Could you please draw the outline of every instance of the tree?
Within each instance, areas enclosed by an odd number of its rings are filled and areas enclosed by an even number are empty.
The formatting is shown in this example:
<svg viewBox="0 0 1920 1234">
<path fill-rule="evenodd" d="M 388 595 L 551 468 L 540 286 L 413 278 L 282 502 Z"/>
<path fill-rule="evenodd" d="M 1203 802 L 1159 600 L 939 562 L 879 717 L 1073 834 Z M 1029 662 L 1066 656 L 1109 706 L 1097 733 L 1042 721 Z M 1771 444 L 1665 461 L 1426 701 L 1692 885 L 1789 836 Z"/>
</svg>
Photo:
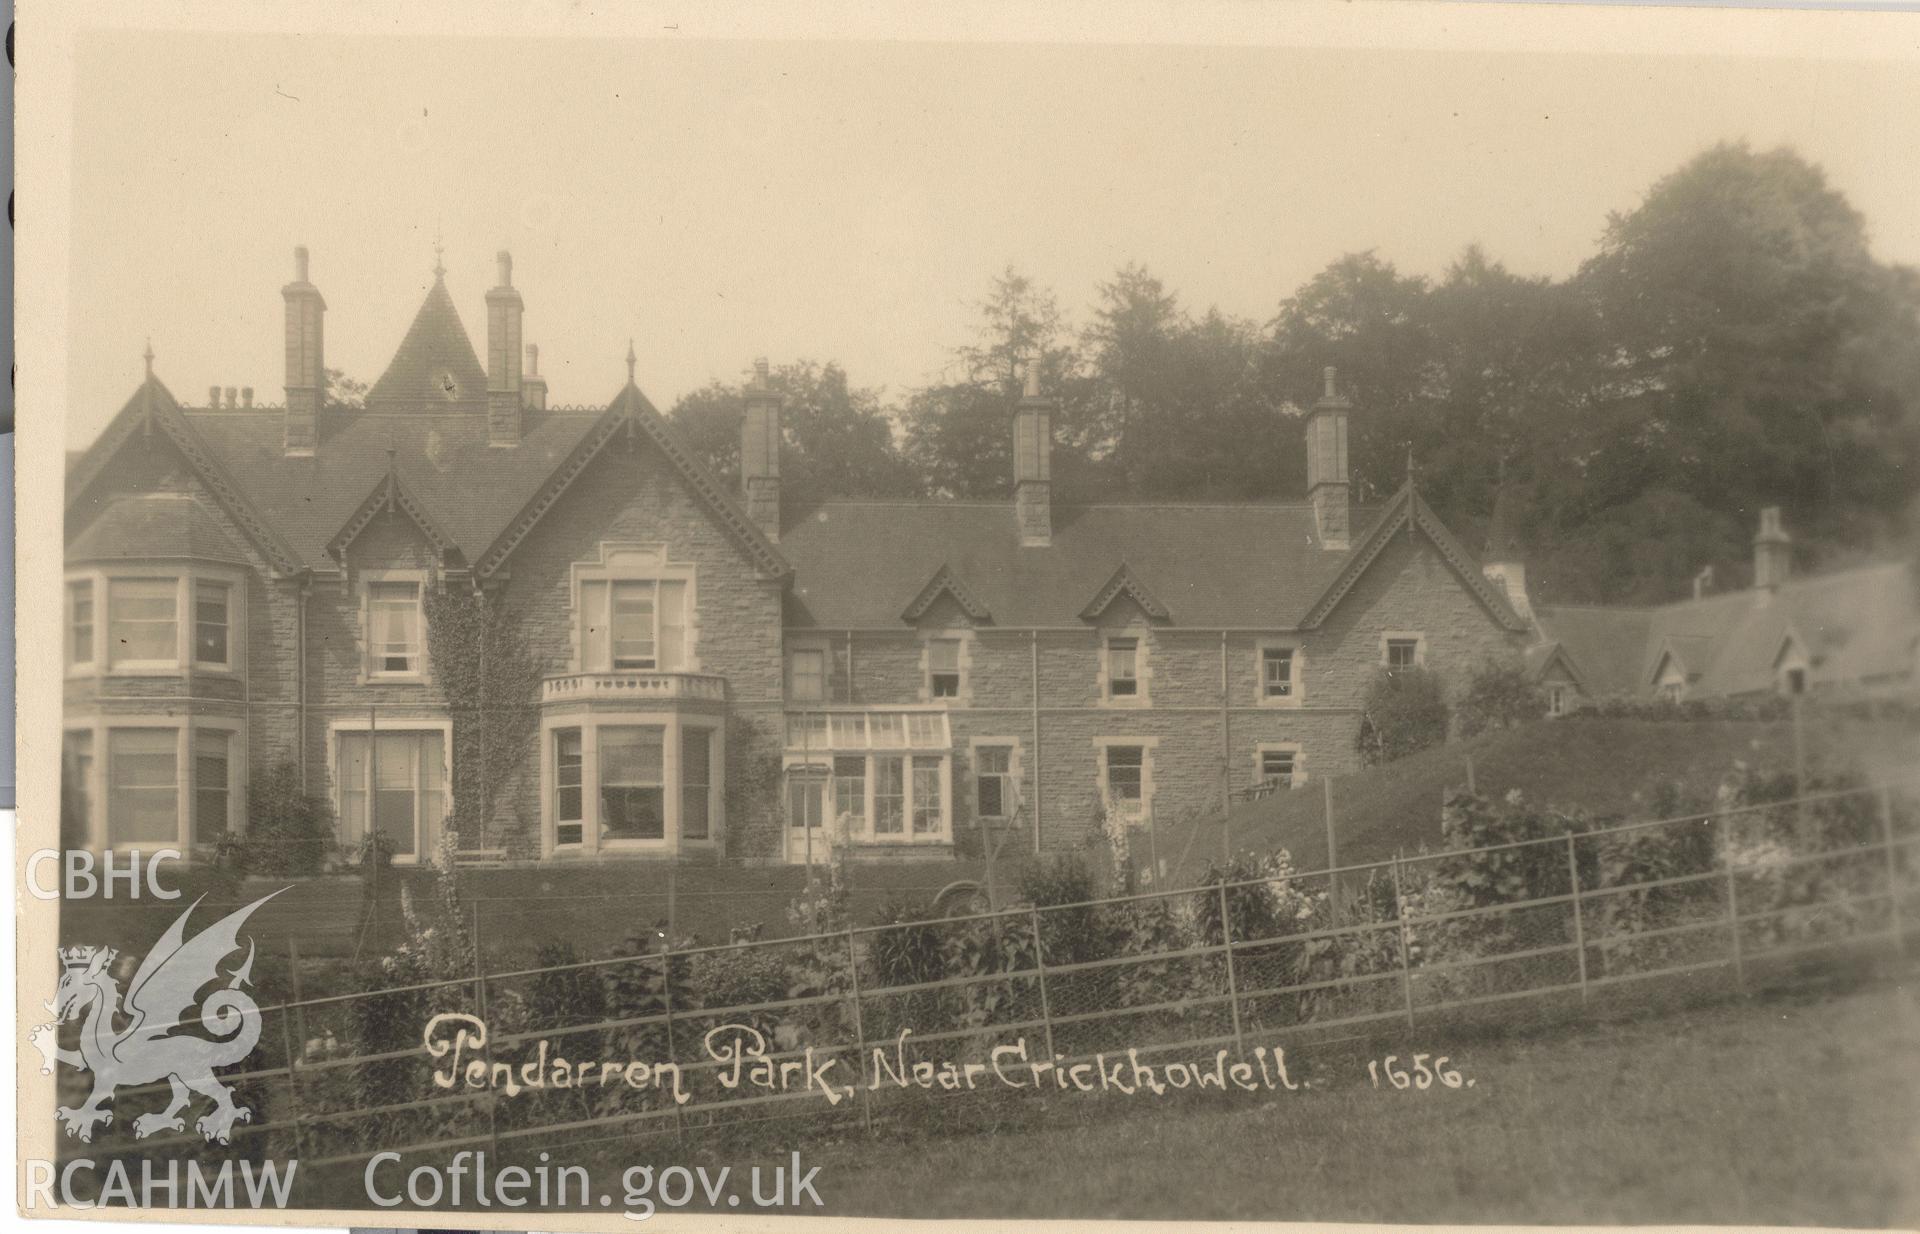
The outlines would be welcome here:
<svg viewBox="0 0 1920 1234">
<path fill-rule="evenodd" d="M 1737 514 L 1721 556 L 1740 557 L 1755 508 L 1780 503 L 1805 542 L 1859 539 L 1887 520 L 1913 491 L 1920 389 L 1920 287 L 1912 271 L 1883 267 L 1872 258 L 1862 218 L 1816 167 L 1787 149 L 1756 153 L 1743 143 L 1717 145 L 1655 184 L 1638 209 L 1611 217 L 1599 253 L 1582 267 L 1577 282 L 1600 316 L 1609 350 L 1602 395 L 1632 413 L 1627 450 L 1612 465 L 1632 472 L 1641 489 L 1670 488 L 1720 514 Z"/>
<path fill-rule="evenodd" d="M 839 364 L 804 360 L 771 369 L 767 383 L 782 398 L 782 429 L 785 442 L 781 465 L 784 495 L 797 503 L 836 497 L 879 497 L 903 495 L 914 490 L 913 475 L 893 440 L 893 417 L 877 389 L 853 387 Z M 738 483 L 740 437 L 745 411 L 745 380 L 738 384 L 712 383 L 679 399 L 670 415 L 686 443 L 723 479 Z"/>
</svg>

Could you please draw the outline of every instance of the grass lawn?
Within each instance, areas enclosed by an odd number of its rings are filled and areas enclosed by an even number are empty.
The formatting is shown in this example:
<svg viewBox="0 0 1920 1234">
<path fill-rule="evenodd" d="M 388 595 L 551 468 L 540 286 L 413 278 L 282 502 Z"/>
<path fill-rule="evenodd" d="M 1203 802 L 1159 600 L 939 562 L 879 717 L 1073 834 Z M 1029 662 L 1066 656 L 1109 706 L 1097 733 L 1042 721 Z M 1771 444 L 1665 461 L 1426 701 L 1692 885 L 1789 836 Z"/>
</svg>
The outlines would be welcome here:
<svg viewBox="0 0 1920 1234">
<path fill-rule="evenodd" d="M 1525 1037 L 1443 1040 L 1443 1029 L 1381 1046 L 1378 1051 L 1449 1053 L 1473 1088 L 1400 1091 L 1370 1086 L 1364 1056 L 1299 1057 L 1314 1087 L 1230 1108 L 1216 1095 L 1132 1099 L 1125 1113 L 959 1137 L 858 1138 L 804 1152 L 830 1213 L 909 1217 L 1074 1217 L 1455 1223 L 1736 1223 L 1895 1227 L 1920 1226 L 1920 994 L 1911 981 L 1833 995 L 1782 995 L 1659 1017 L 1573 1027 Z"/>
</svg>

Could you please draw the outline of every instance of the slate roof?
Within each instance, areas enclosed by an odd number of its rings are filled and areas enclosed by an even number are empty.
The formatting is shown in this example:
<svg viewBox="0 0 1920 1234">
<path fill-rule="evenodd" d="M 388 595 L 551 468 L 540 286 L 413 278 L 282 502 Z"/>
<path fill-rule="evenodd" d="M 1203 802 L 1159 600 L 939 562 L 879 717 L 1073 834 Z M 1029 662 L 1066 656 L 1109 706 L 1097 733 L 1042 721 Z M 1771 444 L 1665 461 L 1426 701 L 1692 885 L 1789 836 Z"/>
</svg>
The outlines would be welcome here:
<svg viewBox="0 0 1920 1234">
<path fill-rule="evenodd" d="M 108 504 L 71 543 L 66 556 L 73 563 L 114 560 L 184 559 L 244 566 L 249 564 L 246 554 L 199 500 L 185 493 L 158 493 L 120 496 Z"/>
<path fill-rule="evenodd" d="M 1407 505 L 1425 506 L 1405 488 L 1383 510 L 1355 510 L 1354 523 L 1374 528 L 1351 553 L 1324 549 L 1308 504 L 1096 504 L 1052 507 L 1052 544 L 1023 548 L 1012 504 L 986 501 L 896 501 L 830 502 L 794 513 L 782 531 L 780 548 L 795 570 L 786 619 L 794 626 L 822 628 L 904 628 L 903 609 L 928 586 L 928 563 L 940 563 L 1002 627 L 1078 627 L 1118 579 L 1136 582 L 1177 627 L 1298 629 L 1346 578 L 1362 553 L 1378 553 L 1377 532 L 1404 525 Z M 1503 599 L 1468 557 L 1469 585 L 1506 625 L 1519 625 Z"/>
<path fill-rule="evenodd" d="M 375 412 L 438 413 L 470 413 L 486 411 L 487 377 L 441 276 L 437 277 L 385 372 L 370 388 L 365 399 L 368 409 Z"/>
<path fill-rule="evenodd" d="M 1763 604 L 1753 590 L 1734 591 L 1642 609 L 1536 605 L 1535 614 L 1545 645 L 1563 646 L 1581 676 L 1584 690 L 1593 697 L 1651 695 L 1657 662 L 1664 651 L 1673 650 L 1693 678 L 1688 690 L 1695 696 L 1737 695 L 1771 690 L 1779 653 L 1791 635 L 1806 650 L 1814 682 L 1853 681 L 1902 674 L 1913 668 L 1915 640 L 1920 638 L 1920 600 L 1910 568 L 1896 561 L 1789 579 Z"/>
</svg>

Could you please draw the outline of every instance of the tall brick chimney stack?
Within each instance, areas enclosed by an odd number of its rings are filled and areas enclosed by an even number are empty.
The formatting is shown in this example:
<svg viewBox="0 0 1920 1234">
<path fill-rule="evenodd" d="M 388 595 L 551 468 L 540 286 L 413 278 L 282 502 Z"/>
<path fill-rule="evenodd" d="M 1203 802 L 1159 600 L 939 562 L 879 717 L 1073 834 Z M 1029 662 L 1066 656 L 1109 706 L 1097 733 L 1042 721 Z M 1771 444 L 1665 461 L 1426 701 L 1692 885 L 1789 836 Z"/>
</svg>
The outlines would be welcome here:
<svg viewBox="0 0 1920 1234">
<path fill-rule="evenodd" d="M 745 390 L 745 415 L 742 432 L 741 469 L 743 490 L 749 515 L 770 541 L 778 543 L 781 517 L 780 463 L 782 439 L 781 398 L 770 386 L 768 361 L 763 357 L 755 361 L 753 380 Z"/>
<path fill-rule="evenodd" d="M 523 406 L 528 410 L 545 411 L 547 403 L 547 384 L 538 370 L 539 349 L 537 344 L 529 343 L 525 347 L 525 362 L 522 380 Z"/>
<path fill-rule="evenodd" d="M 1791 574 L 1791 538 L 1782 526 L 1781 511 L 1778 506 L 1761 509 L 1759 528 L 1753 541 L 1754 557 L 1754 585 L 1757 600 L 1765 604 Z"/>
<path fill-rule="evenodd" d="M 284 451 L 289 456 L 312 456 L 317 445 L 319 416 L 325 402 L 327 381 L 324 358 L 324 314 L 327 308 L 320 292 L 309 280 L 309 251 L 302 246 L 294 248 L 296 270 L 294 280 L 283 287 L 285 310 L 286 409 L 284 423 Z"/>
<path fill-rule="evenodd" d="M 1037 360 L 1028 362 L 1023 394 L 1014 416 L 1014 453 L 1015 511 L 1022 547 L 1048 547 L 1051 543 L 1050 476 L 1051 424 L 1055 403 L 1041 393 Z"/>
<path fill-rule="evenodd" d="M 512 285 L 512 258 L 507 251 L 498 254 L 498 285 L 486 293 L 488 317 L 488 439 L 491 446 L 516 446 L 521 439 L 523 399 L 521 366 L 523 301 Z"/>
<path fill-rule="evenodd" d="M 1348 417 L 1352 403 L 1338 392 L 1336 368 L 1329 366 L 1324 369 L 1324 393 L 1308 415 L 1305 431 L 1309 494 L 1323 548 L 1342 551 L 1349 549 L 1350 525 L 1350 486 L 1348 464 Z"/>
</svg>

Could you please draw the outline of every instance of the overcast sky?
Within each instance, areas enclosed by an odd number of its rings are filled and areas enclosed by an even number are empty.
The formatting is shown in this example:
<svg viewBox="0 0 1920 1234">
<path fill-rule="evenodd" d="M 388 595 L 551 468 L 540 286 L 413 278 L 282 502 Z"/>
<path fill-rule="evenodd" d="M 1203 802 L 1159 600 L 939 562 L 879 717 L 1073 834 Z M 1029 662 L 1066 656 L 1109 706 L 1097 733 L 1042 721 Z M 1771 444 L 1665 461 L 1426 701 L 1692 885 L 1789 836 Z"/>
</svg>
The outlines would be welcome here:
<svg viewBox="0 0 1920 1234">
<path fill-rule="evenodd" d="M 143 341 L 151 335 L 159 374 L 182 401 L 203 402 L 207 385 L 254 385 L 262 402 L 282 400 L 281 289 L 302 243 L 327 302 L 327 362 L 366 382 L 381 373 L 431 281 L 436 234 L 444 242 L 448 286 L 481 352 L 494 251 L 508 247 L 555 402 L 605 402 L 619 389 L 631 336 L 641 385 L 661 408 L 712 379 L 734 380 L 755 355 L 841 361 L 857 384 L 909 388 L 935 377 L 967 333 L 991 275 L 1010 263 L 1052 287 L 1077 320 L 1121 263 L 1144 262 L 1192 307 L 1267 319 L 1284 297 L 1341 253 L 1373 248 L 1405 270 L 1435 275 L 1470 241 L 1524 273 L 1564 276 L 1592 251 L 1610 210 L 1631 209 L 1655 180 L 1718 139 L 1791 145 L 1816 162 L 1866 216 L 1880 258 L 1920 265 L 1914 170 L 1920 89 L 1910 63 L 1233 48 L 261 37 L 140 33 L 87 36 L 75 61 L 69 441 L 88 442 L 137 387 Z"/>
</svg>

